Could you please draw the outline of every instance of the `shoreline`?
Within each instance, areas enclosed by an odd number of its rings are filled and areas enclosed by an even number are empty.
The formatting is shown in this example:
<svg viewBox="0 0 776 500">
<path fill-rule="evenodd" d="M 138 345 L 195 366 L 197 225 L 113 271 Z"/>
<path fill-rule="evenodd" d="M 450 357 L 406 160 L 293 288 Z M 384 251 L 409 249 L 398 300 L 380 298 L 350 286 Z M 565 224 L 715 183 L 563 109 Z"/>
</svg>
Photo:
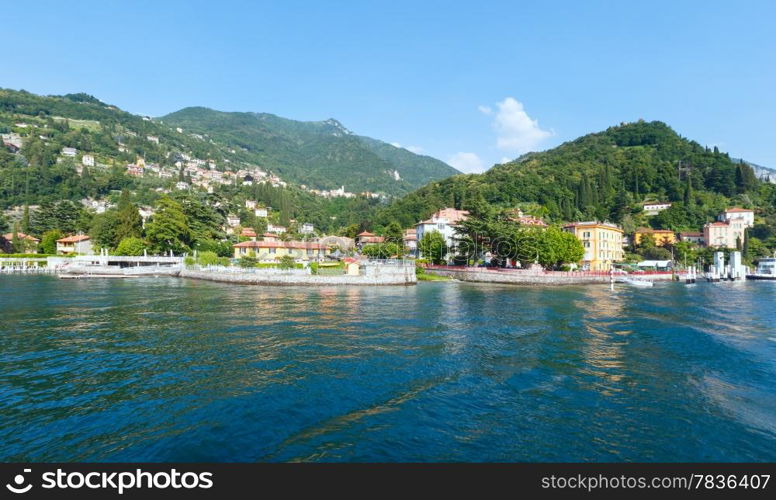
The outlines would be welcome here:
<svg viewBox="0 0 776 500">
<path fill-rule="evenodd" d="M 576 285 L 606 285 L 612 282 L 609 273 L 570 272 L 546 271 L 542 269 L 511 269 L 507 270 L 482 268 L 463 267 L 459 268 L 441 267 L 427 267 L 424 272 L 437 276 L 442 276 L 462 282 L 485 283 L 531 286 L 548 286 L 552 287 Z M 674 276 L 670 273 L 635 275 L 640 279 L 652 281 L 672 281 Z"/>
</svg>

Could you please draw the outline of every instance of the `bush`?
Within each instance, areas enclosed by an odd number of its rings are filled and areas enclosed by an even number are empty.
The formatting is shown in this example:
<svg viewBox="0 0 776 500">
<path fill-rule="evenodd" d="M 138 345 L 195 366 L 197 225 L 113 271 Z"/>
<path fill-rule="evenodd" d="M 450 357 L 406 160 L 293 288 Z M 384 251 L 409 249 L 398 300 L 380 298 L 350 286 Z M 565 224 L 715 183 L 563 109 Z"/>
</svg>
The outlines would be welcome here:
<svg viewBox="0 0 776 500">
<path fill-rule="evenodd" d="M 190 267 L 194 265 L 196 263 L 194 258 L 190 256 L 186 256 L 184 259 L 184 264 L 186 267 Z"/>
<path fill-rule="evenodd" d="M 278 267 L 281 269 L 291 269 L 296 267 L 296 263 L 294 258 L 289 255 L 283 255 L 278 261 Z"/>
<path fill-rule="evenodd" d="M 318 273 L 319 266 L 318 262 L 312 262 L 309 267 L 310 267 L 312 274 L 313 274 L 317 275 Z"/>
<path fill-rule="evenodd" d="M 134 237 L 128 237 L 121 240 L 115 251 L 115 254 L 121 256 L 139 256 L 144 254 L 145 244 L 140 238 Z"/>
<path fill-rule="evenodd" d="M 242 268 L 250 268 L 257 267 L 258 262 L 255 256 L 247 255 L 249 256 L 244 256 L 239 259 L 238 265 Z"/>
<path fill-rule="evenodd" d="M 218 264 L 219 256 L 215 252 L 211 251 L 206 251 L 202 252 L 198 252 L 197 259 L 196 258 L 197 263 L 201 266 L 205 266 L 216 265 Z"/>
</svg>

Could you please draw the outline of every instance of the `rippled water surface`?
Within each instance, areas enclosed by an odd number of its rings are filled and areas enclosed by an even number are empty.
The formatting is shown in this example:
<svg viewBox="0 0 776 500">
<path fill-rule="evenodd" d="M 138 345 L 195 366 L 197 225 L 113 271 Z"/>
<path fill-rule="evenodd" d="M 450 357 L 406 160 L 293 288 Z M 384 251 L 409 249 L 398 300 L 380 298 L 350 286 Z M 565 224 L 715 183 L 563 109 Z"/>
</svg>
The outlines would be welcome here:
<svg viewBox="0 0 776 500">
<path fill-rule="evenodd" d="M 775 461 L 776 449 L 776 283 L 664 284 L 648 289 L 595 287 L 523 288 L 451 283 L 422 283 L 415 287 L 347 288 L 299 288 L 238 286 L 180 279 L 60 280 L 47 276 L 1 276 L 0 287 L 0 460 L 12 461 Z"/>
</svg>

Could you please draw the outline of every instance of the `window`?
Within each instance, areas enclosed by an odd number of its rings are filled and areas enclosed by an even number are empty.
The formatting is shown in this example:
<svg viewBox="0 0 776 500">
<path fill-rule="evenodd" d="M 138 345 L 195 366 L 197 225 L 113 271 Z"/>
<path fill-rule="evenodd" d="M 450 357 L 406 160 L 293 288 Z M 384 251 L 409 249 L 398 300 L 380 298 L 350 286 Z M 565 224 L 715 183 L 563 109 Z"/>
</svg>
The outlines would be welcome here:
<svg viewBox="0 0 776 500">
<path fill-rule="evenodd" d="M 276 252 L 276 248 L 269 248 L 269 253 L 271 254 L 275 254 Z"/>
</svg>

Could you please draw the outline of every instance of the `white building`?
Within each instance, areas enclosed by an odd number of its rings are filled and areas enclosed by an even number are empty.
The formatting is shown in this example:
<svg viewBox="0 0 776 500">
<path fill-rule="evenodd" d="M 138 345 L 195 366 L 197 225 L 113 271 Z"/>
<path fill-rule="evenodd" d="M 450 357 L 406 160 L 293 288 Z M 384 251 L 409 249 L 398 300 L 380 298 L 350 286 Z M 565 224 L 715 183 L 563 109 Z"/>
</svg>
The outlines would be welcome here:
<svg viewBox="0 0 776 500">
<path fill-rule="evenodd" d="M 660 212 L 669 208 L 673 205 L 667 202 L 653 202 L 651 203 L 645 203 L 643 207 L 644 213 L 647 215 L 656 215 Z"/>
<path fill-rule="evenodd" d="M 227 216 L 227 224 L 231 227 L 235 227 L 239 225 L 240 223 L 240 218 L 236 215 L 231 214 Z"/>
<path fill-rule="evenodd" d="M 245 207 L 250 210 L 255 209 L 257 206 L 257 202 L 252 200 L 246 200 L 245 203 Z"/>
<path fill-rule="evenodd" d="M 268 212 L 267 208 L 261 207 L 259 207 L 255 209 L 254 213 L 256 217 L 267 218 L 268 216 Z"/>
<path fill-rule="evenodd" d="M 444 208 L 431 216 L 431 218 L 420 222 L 416 224 L 416 238 L 418 242 L 422 240 L 425 234 L 435 231 L 441 233 L 448 247 L 453 246 L 456 226 L 460 221 L 465 220 L 468 215 L 468 211 L 458 210 L 451 208 Z"/>
<path fill-rule="evenodd" d="M 740 219 L 744 221 L 746 227 L 754 227 L 754 210 L 739 208 L 736 207 L 725 210 L 726 211 L 719 215 L 718 220 L 722 222 L 728 222 L 735 219 Z"/>
<path fill-rule="evenodd" d="M 310 234 L 314 233 L 314 225 L 311 223 L 304 223 L 301 227 L 299 231 L 302 234 Z"/>
<path fill-rule="evenodd" d="M 82 158 L 81 162 L 83 166 L 92 167 L 95 165 L 95 160 L 93 156 L 92 155 L 84 154 Z"/>
<path fill-rule="evenodd" d="M 71 157 L 75 157 L 77 153 L 77 149 L 75 148 L 68 147 L 64 147 L 60 153 L 64 156 Z"/>
<path fill-rule="evenodd" d="M 277 226 L 271 223 L 267 225 L 267 232 L 277 234 L 281 234 L 286 232 L 287 228 L 283 226 Z"/>
</svg>

